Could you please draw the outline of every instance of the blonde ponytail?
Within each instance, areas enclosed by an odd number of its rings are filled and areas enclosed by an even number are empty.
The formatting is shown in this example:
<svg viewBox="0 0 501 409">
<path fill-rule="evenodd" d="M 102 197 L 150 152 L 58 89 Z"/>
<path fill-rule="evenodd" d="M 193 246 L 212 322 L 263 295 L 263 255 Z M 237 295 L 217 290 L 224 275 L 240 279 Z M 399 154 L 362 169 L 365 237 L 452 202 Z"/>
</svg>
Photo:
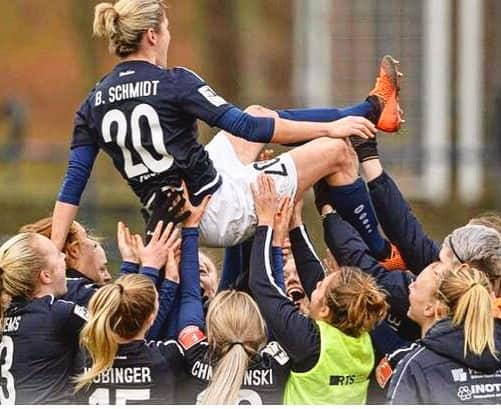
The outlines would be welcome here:
<svg viewBox="0 0 501 409">
<path fill-rule="evenodd" d="M 161 24 L 165 17 L 165 6 L 162 0 L 120 0 L 114 4 L 108 3 L 101 3 L 95 6 L 95 10 L 93 28 L 94 35 L 109 39 L 109 52 L 123 58 L 137 52 L 144 32 L 151 28 L 158 32 Z"/>
<path fill-rule="evenodd" d="M 75 390 L 78 391 L 88 384 L 97 376 L 109 368 L 113 363 L 118 347 L 118 343 L 112 329 L 117 323 L 116 314 L 120 305 L 121 297 L 121 290 L 117 284 L 110 284 L 100 289 L 91 299 L 89 305 L 89 319 L 87 323 L 81 331 L 80 338 L 80 345 L 87 350 L 92 361 L 92 365 L 90 369 L 77 377 Z"/>
<path fill-rule="evenodd" d="M 226 290 L 216 295 L 210 304 L 207 316 L 207 332 L 209 344 L 212 350 L 219 359 L 208 387 L 205 392 L 201 404 L 236 404 L 238 400 L 238 394 L 248 368 L 249 358 L 255 355 L 266 344 L 266 333 L 264 320 L 255 301 L 247 293 L 231 290 Z"/>
<path fill-rule="evenodd" d="M 102 37 L 106 37 L 117 34 L 117 21 L 119 16 L 114 7 L 112 3 L 101 3 L 95 6 L 95 12 L 93 26 L 93 32 L 95 36 Z"/>
<path fill-rule="evenodd" d="M 445 274 L 440 285 L 439 292 L 443 302 L 449 307 L 453 326 L 463 326 L 465 338 L 464 351 L 465 357 L 468 351 L 479 356 L 480 356 L 487 347 L 492 355 L 496 356 L 494 332 L 494 317 L 492 313 L 492 306 L 491 289 L 489 281 L 486 275 L 481 271 L 467 265 L 461 265 L 460 267 Z"/>
<path fill-rule="evenodd" d="M 132 339 L 140 332 L 146 321 L 155 310 L 157 301 L 156 289 L 151 280 L 141 275 L 134 274 L 119 278 L 115 283 L 106 285 L 98 290 L 92 297 L 89 303 L 89 320 L 80 332 L 80 345 L 89 352 L 92 363 L 90 368 L 75 378 L 76 385 L 75 392 L 90 384 L 94 378 L 111 367 L 115 358 L 118 348 L 118 338 L 127 340 Z"/>
<path fill-rule="evenodd" d="M 249 357 L 243 345 L 237 343 L 232 345 L 219 361 L 214 371 L 212 379 L 202 398 L 202 404 L 213 404 L 217 405 L 224 404 L 237 404 L 239 391 L 244 379 L 245 374 L 248 368 Z"/>
</svg>

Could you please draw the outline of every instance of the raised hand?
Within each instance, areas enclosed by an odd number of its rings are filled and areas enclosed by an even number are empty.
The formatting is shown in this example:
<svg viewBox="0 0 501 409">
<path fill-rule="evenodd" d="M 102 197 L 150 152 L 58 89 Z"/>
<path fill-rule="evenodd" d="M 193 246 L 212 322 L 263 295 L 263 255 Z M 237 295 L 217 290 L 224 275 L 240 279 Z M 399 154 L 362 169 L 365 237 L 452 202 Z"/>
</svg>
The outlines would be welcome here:
<svg viewBox="0 0 501 409">
<path fill-rule="evenodd" d="M 277 207 L 277 196 L 274 181 L 272 177 L 261 173 L 257 178 L 255 183 L 251 183 L 251 190 L 253 195 L 256 213 L 259 225 L 264 225 L 273 226 L 275 214 Z"/>
<path fill-rule="evenodd" d="M 177 244 L 178 236 L 178 230 L 174 229 L 174 223 L 168 223 L 162 233 L 163 222 L 159 221 L 156 226 L 150 241 L 146 247 L 140 235 L 133 235 L 138 249 L 138 254 L 142 265 L 159 269 L 166 265 L 170 249 L 174 249 L 180 244 Z"/>
<path fill-rule="evenodd" d="M 211 197 L 210 195 L 204 197 L 201 203 L 197 206 L 193 206 L 190 201 L 187 189 L 183 181 L 184 193 L 184 198 L 185 202 L 183 210 L 184 212 L 189 214 L 187 218 L 183 222 L 183 227 L 190 228 L 197 228 L 199 225 L 209 201 Z"/>
<path fill-rule="evenodd" d="M 289 196 L 285 196 L 280 199 L 278 206 L 277 212 L 275 214 L 273 229 L 273 247 L 283 247 L 285 242 L 288 237 L 288 229 L 293 209 L 293 201 Z"/>
<path fill-rule="evenodd" d="M 117 241 L 120 254 L 123 261 L 128 262 L 139 264 L 140 262 L 138 251 L 135 241 L 127 225 L 120 220 L 117 224 Z"/>
</svg>

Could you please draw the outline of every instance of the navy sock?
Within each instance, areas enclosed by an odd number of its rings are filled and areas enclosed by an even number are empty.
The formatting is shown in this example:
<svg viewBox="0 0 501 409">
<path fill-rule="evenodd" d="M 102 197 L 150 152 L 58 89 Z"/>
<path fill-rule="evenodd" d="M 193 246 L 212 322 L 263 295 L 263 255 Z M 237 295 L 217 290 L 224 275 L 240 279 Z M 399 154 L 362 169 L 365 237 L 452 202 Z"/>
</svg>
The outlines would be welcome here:
<svg viewBox="0 0 501 409">
<path fill-rule="evenodd" d="M 294 109 L 280 110 L 276 111 L 279 115 L 280 118 L 297 121 L 326 122 L 330 122 L 349 116 L 362 116 L 371 119 L 376 113 L 377 108 L 375 106 L 371 101 L 367 100 L 359 104 L 343 108 L 320 108 L 298 109 Z"/>
<path fill-rule="evenodd" d="M 378 223 L 369 194 L 362 179 L 358 177 L 355 182 L 349 185 L 337 186 L 329 186 L 329 196 L 336 211 L 357 230 L 369 248 L 372 254 L 376 259 L 381 260 L 385 259 L 390 254 L 390 245 L 381 235 L 378 229 Z"/>
</svg>

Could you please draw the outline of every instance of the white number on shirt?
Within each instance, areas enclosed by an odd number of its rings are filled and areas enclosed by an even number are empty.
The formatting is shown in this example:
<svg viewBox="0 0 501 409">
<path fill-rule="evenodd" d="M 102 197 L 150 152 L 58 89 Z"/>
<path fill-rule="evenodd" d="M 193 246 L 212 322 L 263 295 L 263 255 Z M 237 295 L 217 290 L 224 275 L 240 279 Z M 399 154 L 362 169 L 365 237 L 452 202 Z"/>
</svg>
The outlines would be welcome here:
<svg viewBox="0 0 501 409">
<path fill-rule="evenodd" d="M 258 393 L 253 390 L 247 389 L 240 389 L 239 391 L 237 404 L 263 405 L 263 403 L 261 398 Z M 197 395 L 197 399 L 196 403 L 197 405 L 201 404 L 203 398 L 205 393 L 206 393 L 206 389 Z"/>
<path fill-rule="evenodd" d="M 115 404 L 119 405 L 123 405 L 127 403 L 127 401 L 144 401 L 150 399 L 150 389 L 115 389 Z M 110 405 L 110 389 L 104 388 L 98 388 L 90 395 L 89 400 L 89 404 L 96 405 Z"/>
<path fill-rule="evenodd" d="M 132 153 L 126 146 L 126 137 L 128 128 L 128 124 L 126 116 L 122 111 L 115 109 L 108 111 L 105 115 L 102 122 L 101 129 L 104 140 L 107 143 L 112 142 L 111 128 L 116 123 L 116 144 L 121 148 L 124 160 L 124 170 L 128 178 L 133 178 L 149 172 L 161 173 L 167 170 L 172 166 L 173 158 L 167 151 L 164 143 L 163 134 L 158 114 L 152 106 L 147 104 L 139 104 L 132 110 L 130 121 L 130 126 L 132 138 L 132 144 L 135 150 L 141 158 L 142 163 L 133 164 Z M 142 144 L 142 138 L 140 125 L 140 121 L 144 116 L 151 132 L 153 146 L 156 152 L 163 157 L 156 159 L 145 148 Z"/>
<path fill-rule="evenodd" d="M 3 336 L 0 345 L 0 357 L 5 356 L 1 366 L 1 372 L 2 384 L 0 384 L 0 404 L 15 404 L 15 398 L 16 394 L 14 384 L 14 379 L 12 374 L 10 371 L 12 364 L 14 350 L 14 346 L 12 338 L 8 336 Z M 5 382 L 2 380 L 5 379 Z"/>
</svg>

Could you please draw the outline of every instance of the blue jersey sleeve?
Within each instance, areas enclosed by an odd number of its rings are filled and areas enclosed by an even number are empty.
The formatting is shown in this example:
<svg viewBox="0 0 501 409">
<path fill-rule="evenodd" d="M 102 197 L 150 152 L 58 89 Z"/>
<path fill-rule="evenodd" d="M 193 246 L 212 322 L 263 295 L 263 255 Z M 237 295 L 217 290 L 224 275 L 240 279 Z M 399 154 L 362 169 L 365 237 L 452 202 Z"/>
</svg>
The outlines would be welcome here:
<svg viewBox="0 0 501 409">
<path fill-rule="evenodd" d="M 71 152 L 66 174 L 57 199 L 62 202 L 74 205 L 79 205 L 81 197 L 89 178 L 98 152 L 97 146 L 91 145 L 86 146 L 78 146 L 72 149 Z"/>
<path fill-rule="evenodd" d="M 325 272 L 318 256 L 315 251 L 304 225 L 301 225 L 291 230 L 289 233 L 291 243 L 291 247 L 297 271 L 301 281 L 301 283 L 307 296 L 310 297 L 318 282 L 324 278 Z"/>
<path fill-rule="evenodd" d="M 77 340 L 81 329 L 88 319 L 88 313 L 87 308 L 71 301 L 61 300 L 57 300 L 52 305 L 53 318 L 56 322 L 55 323 L 61 334 L 72 340 Z"/>
<path fill-rule="evenodd" d="M 205 324 L 205 319 L 203 311 L 203 306 L 200 288 L 200 278 L 198 252 L 198 238 L 199 234 L 197 228 L 182 228 L 182 235 L 181 277 L 180 290 L 180 303 L 179 310 L 178 333 L 188 326 L 195 326 L 203 330 Z"/>
<path fill-rule="evenodd" d="M 139 272 L 140 266 L 138 263 L 123 261 L 122 262 L 120 266 L 120 276 L 130 274 L 135 274 Z"/>
<path fill-rule="evenodd" d="M 425 232 L 423 228 L 413 213 L 409 205 L 402 195 L 397 185 L 385 171 L 380 176 L 368 183 L 371 198 L 379 220 L 380 224 L 389 240 L 397 246 L 408 267 L 414 274 L 418 274 L 427 266 L 431 263 L 438 260 L 440 248 Z"/>
<path fill-rule="evenodd" d="M 278 286 L 285 292 L 285 281 L 284 274 L 283 253 L 281 247 L 272 247 L 272 253 L 273 267 L 274 279 Z"/>
<path fill-rule="evenodd" d="M 197 118 L 202 120 L 211 126 L 217 126 L 233 134 L 254 142 L 259 142 L 268 143 L 271 139 L 274 132 L 274 119 L 270 118 L 254 117 L 244 112 L 227 102 L 212 89 L 203 79 L 193 72 L 187 69 L 178 67 L 173 71 L 176 75 L 178 95 L 177 99 L 181 110 Z"/>
<path fill-rule="evenodd" d="M 159 309 L 157 315 L 154 322 L 147 335 L 147 340 L 158 340 L 161 335 L 161 332 L 164 325 L 168 316 L 172 310 L 176 299 L 176 293 L 178 288 L 178 284 L 170 280 L 166 279 L 162 281 L 162 282 L 158 290 L 159 296 Z"/>
<path fill-rule="evenodd" d="M 75 115 L 72 139 L 71 148 L 82 146 L 93 146 L 97 147 L 98 144 L 97 139 L 97 134 L 91 111 L 91 100 L 94 90 L 89 95 L 89 97 L 84 101 Z"/>
<path fill-rule="evenodd" d="M 298 309 L 274 281 L 271 265 L 271 247 L 272 229 L 267 226 L 257 226 L 251 257 L 250 277 L 249 282 L 252 293 L 257 302 L 274 339 L 278 341 L 293 361 L 293 367 L 295 371 L 304 372 L 313 368 L 320 355 L 320 338 L 318 328 L 313 320 L 299 313 Z"/>
<path fill-rule="evenodd" d="M 415 339 L 419 334 L 419 327 L 407 317 L 407 312 L 409 308 L 408 292 L 408 288 L 413 279 L 412 275 L 404 271 L 395 270 L 393 271 L 388 271 L 381 266 L 378 261 L 369 254 L 369 249 L 356 230 L 336 213 L 330 213 L 325 217 L 323 222 L 324 230 L 324 238 L 330 250 L 340 265 L 353 266 L 357 266 L 363 271 L 373 276 L 376 280 L 379 286 L 385 289 L 389 295 L 387 299 L 390 306 L 390 315 L 398 320 L 400 329 L 399 333 L 407 339 Z"/>
<path fill-rule="evenodd" d="M 177 100 L 180 110 L 207 123 L 209 126 L 215 126 L 217 119 L 234 106 L 228 103 L 221 97 L 199 76 L 195 73 L 185 68 L 178 67 L 173 70 L 176 89 L 177 91 Z"/>
<path fill-rule="evenodd" d="M 243 271 L 243 244 L 238 244 L 231 247 L 225 248 L 224 253 L 223 266 L 220 279 L 218 288 L 218 292 L 228 289 L 234 286 L 235 282 L 237 278 Z"/>
</svg>

